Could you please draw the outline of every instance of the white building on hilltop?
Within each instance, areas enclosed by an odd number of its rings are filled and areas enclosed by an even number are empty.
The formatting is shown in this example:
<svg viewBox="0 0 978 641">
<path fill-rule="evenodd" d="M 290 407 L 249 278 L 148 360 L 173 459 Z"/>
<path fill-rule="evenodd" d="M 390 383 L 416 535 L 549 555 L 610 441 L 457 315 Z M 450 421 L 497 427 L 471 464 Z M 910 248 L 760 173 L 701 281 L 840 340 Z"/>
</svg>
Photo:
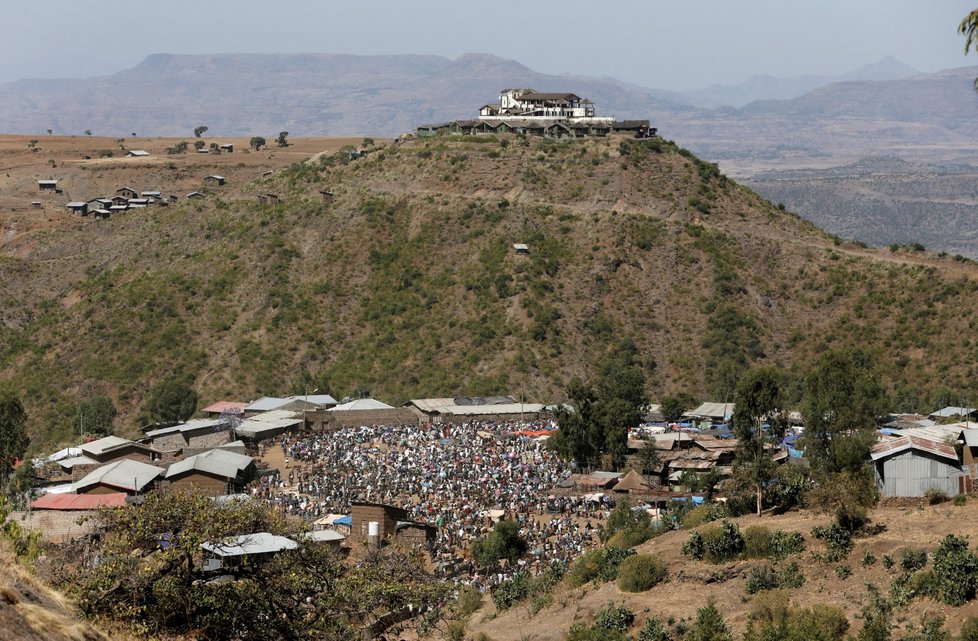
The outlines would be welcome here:
<svg viewBox="0 0 978 641">
<path fill-rule="evenodd" d="M 572 93 L 549 93 L 537 92 L 532 89 L 505 89 L 501 92 L 499 104 L 489 104 L 481 107 L 479 119 L 491 121 L 517 118 L 522 119 L 537 119 L 551 121 L 595 123 L 614 123 L 614 116 L 595 117 L 595 108 L 593 103 Z"/>
</svg>

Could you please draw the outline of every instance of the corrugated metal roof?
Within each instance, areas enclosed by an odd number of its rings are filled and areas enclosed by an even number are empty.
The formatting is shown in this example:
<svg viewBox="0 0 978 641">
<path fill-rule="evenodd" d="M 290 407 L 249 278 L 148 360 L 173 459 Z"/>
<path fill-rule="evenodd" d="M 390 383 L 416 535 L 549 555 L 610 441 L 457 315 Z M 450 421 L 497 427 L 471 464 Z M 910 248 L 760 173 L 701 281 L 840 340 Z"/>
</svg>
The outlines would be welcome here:
<svg viewBox="0 0 978 641">
<path fill-rule="evenodd" d="M 316 542 L 338 542 L 343 541 L 346 537 L 335 530 L 329 529 L 325 529 L 323 530 L 315 530 L 306 534 L 305 537 L 309 540 Z"/>
<path fill-rule="evenodd" d="M 395 409 L 392 406 L 372 398 L 366 398 L 364 399 L 359 399 L 333 407 L 330 411 L 347 411 L 370 410 Z"/>
<path fill-rule="evenodd" d="M 318 406 L 333 406 L 337 404 L 337 400 L 330 395 L 326 394 L 311 394 L 309 395 L 294 395 L 289 397 L 289 399 L 301 401 Z"/>
<path fill-rule="evenodd" d="M 169 434 L 190 432 L 198 430 L 215 428 L 224 424 L 223 419 L 197 419 L 185 423 L 146 432 L 146 436 L 153 438 Z"/>
<path fill-rule="evenodd" d="M 76 491 L 99 483 L 127 490 L 140 491 L 165 472 L 162 468 L 129 459 L 123 459 L 96 469 L 74 484 Z"/>
<path fill-rule="evenodd" d="M 242 471 L 252 464 L 253 459 L 248 456 L 219 449 L 214 449 L 171 464 L 164 477 L 168 479 L 194 470 L 205 472 L 228 478 L 234 478 Z"/>
<path fill-rule="evenodd" d="M 95 455 L 99 455 L 104 453 L 109 450 L 114 449 L 123 445 L 132 444 L 136 442 L 116 436 L 108 436 L 100 439 L 83 444 L 79 447 L 83 452 Z"/>
<path fill-rule="evenodd" d="M 232 537 L 225 541 L 203 543 L 201 548 L 218 556 L 225 557 L 230 557 L 259 554 L 268 554 L 297 548 L 298 544 L 289 538 L 272 534 L 267 532 L 257 532 L 259 533 L 248 534 Z"/>
<path fill-rule="evenodd" d="M 86 456 L 77 456 L 71 458 L 63 459 L 58 462 L 61 467 L 65 469 L 70 469 L 75 466 L 78 465 L 97 464 L 98 462 Z"/>
<path fill-rule="evenodd" d="M 917 449 L 958 462 L 958 457 L 956 451 L 951 445 L 917 436 L 902 436 L 902 437 L 878 443 L 870 450 L 872 460 L 878 460 L 909 449 Z"/>
<path fill-rule="evenodd" d="M 725 419 L 731 417 L 734 411 L 735 405 L 731 403 L 705 402 L 693 410 L 686 412 L 683 416 L 698 417 L 704 417 L 714 419 Z"/>
<path fill-rule="evenodd" d="M 531 413 L 542 412 L 545 406 L 543 404 L 529 403 L 508 403 L 504 404 L 476 405 L 463 406 L 459 405 L 443 408 L 442 413 L 460 416 L 471 415 L 491 415 L 508 414 Z"/>
<path fill-rule="evenodd" d="M 226 412 L 238 414 L 243 413 L 248 404 L 243 402 L 227 401 L 218 401 L 202 409 L 201 411 L 211 413 L 224 413 Z"/>
<path fill-rule="evenodd" d="M 966 416 L 976 411 L 976 409 L 972 408 L 953 406 L 948 406 L 929 414 L 929 417 L 946 418 L 954 416 Z"/>
<path fill-rule="evenodd" d="M 104 494 L 45 494 L 31 503 L 30 508 L 37 510 L 92 510 L 102 507 L 122 507 L 126 505 L 127 494 L 123 492 Z"/>
</svg>

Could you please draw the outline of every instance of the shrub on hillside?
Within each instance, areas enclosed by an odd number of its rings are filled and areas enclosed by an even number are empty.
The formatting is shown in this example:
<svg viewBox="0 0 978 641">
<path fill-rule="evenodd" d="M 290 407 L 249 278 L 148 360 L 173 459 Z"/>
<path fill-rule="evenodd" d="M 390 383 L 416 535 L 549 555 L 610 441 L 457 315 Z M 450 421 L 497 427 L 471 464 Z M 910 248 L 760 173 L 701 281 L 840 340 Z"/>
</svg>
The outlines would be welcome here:
<svg viewBox="0 0 978 641">
<path fill-rule="evenodd" d="M 725 505 L 721 503 L 705 503 L 686 512 L 682 517 L 682 527 L 685 529 L 690 529 L 698 527 L 706 523 L 728 518 L 731 516 L 729 511 Z"/>
<path fill-rule="evenodd" d="M 646 591 L 668 579 L 668 571 L 666 565 L 657 555 L 649 554 L 641 554 L 627 557 L 621 564 L 618 571 L 619 588 L 626 592 L 641 592 Z"/>
<path fill-rule="evenodd" d="M 970 551 L 967 538 L 949 535 L 942 539 L 939 547 L 933 556 L 933 568 L 936 578 L 935 597 L 947 605 L 959 606 L 975 598 L 978 581 L 978 558 Z"/>
<path fill-rule="evenodd" d="M 842 609 L 836 606 L 818 604 L 803 608 L 791 606 L 787 592 L 783 590 L 772 590 L 760 593 L 752 598 L 752 608 L 748 618 L 748 625 L 743 637 L 744 641 L 843 641 L 849 628 L 849 623 Z"/>
<path fill-rule="evenodd" d="M 605 630 L 621 632 L 626 632 L 634 621 L 635 616 L 633 612 L 623 605 L 616 605 L 610 601 L 607 605 L 598 612 L 595 621 L 595 625 Z"/>
<path fill-rule="evenodd" d="M 978 641 L 978 618 L 971 616 L 963 622 L 960 632 L 960 641 Z"/>
<path fill-rule="evenodd" d="M 587 552 L 578 558 L 571 567 L 568 576 L 572 586 L 577 587 L 592 581 L 608 582 L 617 578 L 620 564 L 628 557 L 635 554 L 634 550 L 608 546 Z"/>
<path fill-rule="evenodd" d="M 734 560 L 743 553 L 745 545 L 744 539 L 737 525 L 729 521 L 724 521 L 719 527 L 713 526 L 703 533 L 704 558 L 709 562 L 718 564 Z"/>
<path fill-rule="evenodd" d="M 772 534 L 771 530 L 765 526 L 752 526 L 747 528 L 743 535 L 745 546 L 745 557 L 758 559 L 765 558 L 769 555 L 771 546 Z"/>
<path fill-rule="evenodd" d="M 697 610 L 696 618 L 688 634 L 684 637 L 684 641 L 733 641 L 733 637 L 728 628 L 714 601 L 710 600 L 707 605 Z"/>
<path fill-rule="evenodd" d="M 911 572 L 922 569 L 926 566 L 927 560 L 927 554 L 926 550 L 922 549 L 907 548 L 902 550 L 901 555 L 901 568 L 906 572 Z"/>
<path fill-rule="evenodd" d="M 494 588 L 491 592 L 492 599 L 498 610 L 505 610 L 524 600 L 530 595 L 532 579 L 527 573 L 518 573 L 513 578 L 503 582 Z"/>
<path fill-rule="evenodd" d="M 781 571 L 765 564 L 752 567 L 748 575 L 745 587 L 748 594 L 754 594 L 761 591 L 783 588 L 799 588 L 804 584 L 805 578 L 797 563 L 789 563 Z"/>
<path fill-rule="evenodd" d="M 852 537 L 849 530 L 836 522 L 826 526 L 819 526 L 812 529 L 811 533 L 816 539 L 821 540 L 825 543 L 827 550 L 824 560 L 829 563 L 839 561 L 847 557 L 852 548 Z"/>
<path fill-rule="evenodd" d="M 805 547 L 804 539 L 800 533 L 796 532 L 786 532 L 778 530 L 772 535 L 769 548 L 768 558 L 773 561 L 777 561 L 785 558 L 790 555 L 800 553 L 804 551 Z"/>
<path fill-rule="evenodd" d="M 948 501 L 950 497 L 948 495 L 946 491 L 938 488 L 930 488 L 923 494 L 928 505 L 937 505 Z"/>
</svg>

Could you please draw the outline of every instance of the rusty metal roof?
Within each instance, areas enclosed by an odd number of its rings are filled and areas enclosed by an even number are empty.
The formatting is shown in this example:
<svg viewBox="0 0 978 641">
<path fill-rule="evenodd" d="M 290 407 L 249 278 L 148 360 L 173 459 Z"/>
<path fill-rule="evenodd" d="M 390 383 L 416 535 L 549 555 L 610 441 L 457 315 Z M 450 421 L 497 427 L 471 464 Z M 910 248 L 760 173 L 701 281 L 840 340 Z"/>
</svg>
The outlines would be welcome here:
<svg viewBox="0 0 978 641">
<path fill-rule="evenodd" d="M 102 507 L 122 507 L 126 505 L 127 494 L 122 492 L 117 493 L 97 494 L 45 494 L 31 503 L 30 508 L 37 510 L 92 510 Z"/>
<path fill-rule="evenodd" d="M 878 443 L 870 450 L 872 460 L 879 460 L 909 449 L 916 449 L 958 462 L 958 456 L 955 450 L 951 445 L 917 436 L 902 436 L 902 437 Z"/>
</svg>

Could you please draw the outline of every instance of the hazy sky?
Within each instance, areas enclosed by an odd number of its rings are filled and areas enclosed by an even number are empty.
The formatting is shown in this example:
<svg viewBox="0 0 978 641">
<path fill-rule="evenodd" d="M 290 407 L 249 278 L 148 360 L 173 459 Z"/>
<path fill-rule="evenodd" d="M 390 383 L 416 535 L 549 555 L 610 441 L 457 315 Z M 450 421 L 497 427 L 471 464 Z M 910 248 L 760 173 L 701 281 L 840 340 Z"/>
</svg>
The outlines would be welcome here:
<svg viewBox="0 0 978 641">
<path fill-rule="evenodd" d="M 677 0 L 560 0 L 470 2 L 460 0 L 19 0 L 1 0 L 0 19 L 5 28 L 0 44 L 0 82 L 24 78 L 79 77 L 110 74 L 135 65 L 150 53 L 307 52 L 364 54 L 423 53 L 454 57 L 467 52 L 489 53 L 517 60 L 540 72 L 605 75 L 656 88 L 681 89 L 741 81 L 754 74 L 782 76 L 842 73 L 891 55 L 923 71 L 978 64 L 978 55 L 963 56 L 963 38 L 956 33 L 957 25 L 978 0 Z"/>
</svg>

